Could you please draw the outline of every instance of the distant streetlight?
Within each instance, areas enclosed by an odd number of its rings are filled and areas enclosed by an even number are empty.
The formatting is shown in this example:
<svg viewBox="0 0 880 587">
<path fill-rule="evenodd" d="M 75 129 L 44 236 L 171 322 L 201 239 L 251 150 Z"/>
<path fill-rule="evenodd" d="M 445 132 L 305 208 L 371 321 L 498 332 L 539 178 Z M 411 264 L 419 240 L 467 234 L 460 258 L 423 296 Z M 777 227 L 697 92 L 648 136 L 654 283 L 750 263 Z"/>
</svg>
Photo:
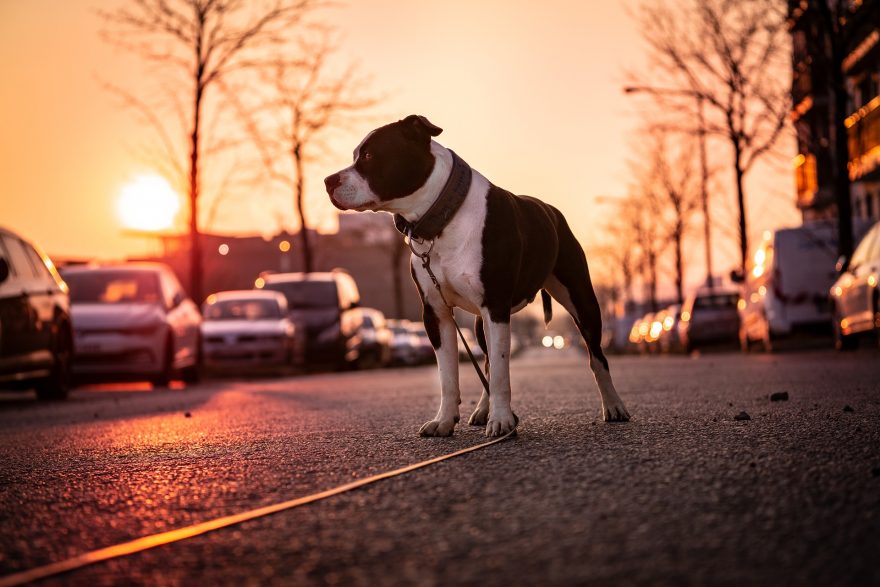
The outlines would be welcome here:
<svg viewBox="0 0 880 587">
<path fill-rule="evenodd" d="M 706 284 L 711 291 L 713 287 L 713 276 L 710 225 L 710 215 L 708 203 L 708 169 L 706 147 L 706 135 L 704 111 L 705 96 L 698 91 L 661 88 L 654 88 L 646 86 L 626 86 L 623 93 L 630 94 L 644 93 L 652 95 L 666 95 L 692 97 L 697 101 L 697 109 L 699 148 L 701 172 L 701 206 L 704 219 L 704 232 L 706 267 Z"/>
<path fill-rule="evenodd" d="M 280 259 L 280 270 L 283 272 L 287 272 L 291 270 L 291 256 L 287 254 L 292 248 L 290 241 L 286 240 L 281 240 L 278 244 L 278 248 L 281 254 Z"/>
</svg>

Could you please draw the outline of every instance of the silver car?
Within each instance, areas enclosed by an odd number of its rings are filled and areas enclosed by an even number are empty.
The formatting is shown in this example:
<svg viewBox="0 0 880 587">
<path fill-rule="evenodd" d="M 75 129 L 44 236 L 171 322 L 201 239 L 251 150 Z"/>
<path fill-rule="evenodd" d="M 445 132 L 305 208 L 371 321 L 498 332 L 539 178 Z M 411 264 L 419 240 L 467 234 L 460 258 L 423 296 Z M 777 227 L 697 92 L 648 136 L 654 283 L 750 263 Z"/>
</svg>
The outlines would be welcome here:
<svg viewBox="0 0 880 587">
<path fill-rule="evenodd" d="M 156 386 L 167 386 L 171 379 L 179 375 L 186 383 L 198 381 L 200 367 L 199 343 L 201 316 L 195 303 L 188 297 L 174 274 L 167 266 L 157 263 L 129 263 L 109 266 L 75 266 L 62 269 L 62 275 L 70 290 L 71 316 L 74 333 L 73 373 L 77 378 L 124 379 L 148 379 Z"/>
<path fill-rule="evenodd" d="M 832 329 L 835 347 L 839 350 L 848 350 L 856 347 L 859 341 L 858 336 L 875 333 L 880 337 L 880 223 L 877 223 L 868 233 L 857 246 L 851 259 L 842 258 L 837 266 L 840 274 L 830 291 L 831 299 Z"/>
<path fill-rule="evenodd" d="M 266 290 L 223 291 L 209 296 L 203 307 L 204 321 L 202 325 L 203 354 L 206 366 L 217 368 L 234 367 L 274 367 L 291 365 L 300 362 L 295 328 L 288 316 L 287 300 L 282 293 Z"/>
<path fill-rule="evenodd" d="M 736 291 L 717 287 L 713 289 L 702 288 L 690 295 L 682 307 L 678 324 L 678 331 L 681 348 L 687 353 L 710 344 L 733 344 L 739 340 L 739 317 L 737 307 L 739 295 Z"/>
</svg>

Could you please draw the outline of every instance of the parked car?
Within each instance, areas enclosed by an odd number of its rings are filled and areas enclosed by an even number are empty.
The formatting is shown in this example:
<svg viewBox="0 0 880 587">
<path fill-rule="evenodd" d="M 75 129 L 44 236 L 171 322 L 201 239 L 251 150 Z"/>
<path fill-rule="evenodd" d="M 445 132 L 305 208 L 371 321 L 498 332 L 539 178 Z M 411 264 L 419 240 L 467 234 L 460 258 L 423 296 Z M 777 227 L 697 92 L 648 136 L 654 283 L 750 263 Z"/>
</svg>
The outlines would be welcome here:
<svg viewBox="0 0 880 587">
<path fill-rule="evenodd" d="M 737 307 L 739 296 L 736 291 L 720 287 L 710 288 L 701 288 L 689 296 L 682 308 L 679 323 L 679 336 L 682 347 L 688 353 L 705 345 L 722 343 L 737 343 L 739 334 L 739 319 Z"/>
<path fill-rule="evenodd" d="M 19 390 L 35 389 L 39 400 L 64 399 L 68 395 L 71 354 L 73 345 L 67 286 L 62 280 L 51 260 L 30 243 L 8 229 L 0 228 L 0 387 Z"/>
<path fill-rule="evenodd" d="M 664 353 L 669 353 L 679 351 L 681 347 L 679 335 L 679 324 L 681 313 L 681 305 L 677 304 L 673 304 L 661 311 L 658 315 L 657 321 L 659 322 L 661 329 L 657 342 L 660 351 Z"/>
<path fill-rule="evenodd" d="M 633 347 L 640 352 L 647 352 L 647 344 L 646 340 L 648 336 L 654 317 L 654 313 L 647 313 L 641 318 L 635 321 L 630 331 L 629 340 Z"/>
<path fill-rule="evenodd" d="M 303 363 L 303 345 L 298 344 L 294 325 L 288 316 L 287 301 L 283 294 L 275 291 L 245 290 L 219 292 L 208 296 L 202 310 L 204 320 L 201 325 L 204 365 L 215 369 L 240 368 L 286 367 Z"/>
<path fill-rule="evenodd" d="M 476 338 L 472 330 L 468 328 L 462 328 L 462 334 L 466 340 L 467 344 L 477 361 L 481 361 L 484 359 L 485 355 Z M 456 338 L 458 342 L 458 352 L 460 361 L 470 361 L 469 356 L 461 340 L 456 333 Z"/>
<path fill-rule="evenodd" d="M 187 295 L 172 270 L 161 263 L 127 263 L 115 265 L 92 265 L 64 267 L 62 274 L 70 290 L 71 312 L 74 335 L 73 373 L 77 378 L 111 380 L 149 379 L 157 388 L 167 386 L 172 379 L 179 376 L 186 382 L 194 384 L 200 377 L 200 326 L 202 318 L 197 306 Z"/>
<path fill-rule="evenodd" d="M 835 347 L 840 350 L 853 349 L 858 343 L 857 335 L 873 332 L 880 336 L 880 261 L 880 223 L 874 225 L 857 246 L 850 259 L 841 258 L 838 264 L 840 275 L 831 288 L 831 320 Z"/>
<path fill-rule="evenodd" d="M 360 347 L 358 337 L 364 315 L 359 309 L 360 295 L 354 279 L 341 269 L 330 272 L 307 273 L 287 273 L 267 274 L 261 278 L 262 289 L 281 292 L 287 301 L 289 315 L 296 327 L 305 332 L 305 354 L 307 367 L 330 364 L 337 368 L 343 368 L 356 364 L 359 358 Z"/>
<path fill-rule="evenodd" d="M 391 365 L 415 365 L 419 361 L 417 348 L 419 344 L 415 336 L 412 331 L 410 320 L 388 319 L 387 325 L 392 335 L 391 344 Z"/>
<path fill-rule="evenodd" d="M 363 368 L 371 368 L 387 366 L 391 361 L 391 344 L 392 334 L 387 326 L 385 316 L 381 311 L 371 308 L 362 308 L 362 314 L 361 327 L 359 335 L 360 343 L 359 360 L 358 367 Z"/>
<path fill-rule="evenodd" d="M 760 342 L 766 351 L 772 350 L 775 341 L 803 332 L 827 332 L 830 320 L 828 292 L 836 277 L 835 264 L 837 253 L 837 227 L 831 222 L 815 222 L 798 227 L 765 232 L 764 238 L 748 260 L 739 303 L 740 325 L 739 339 L 741 348 L 746 352 L 754 342 Z M 860 223 L 856 223 L 855 231 L 861 235 Z"/>
<path fill-rule="evenodd" d="M 415 363 L 419 364 L 427 364 L 435 361 L 436 357 L 434 349 L 423 323 L 419 322 L 410 322 L 409 325 L 410 330 L 415 337 L 414 344 Z"/>
<path fill-rule="evenodd" d="M 655 353 L 659 351 L 659 339 L 663 331 L 663 327 L 662 322 L 665 316 L 662 310 L 661 311 L 654 313 L 647 322 L 647 333 L 644 338 L 645 351 Z"/>
</svg>

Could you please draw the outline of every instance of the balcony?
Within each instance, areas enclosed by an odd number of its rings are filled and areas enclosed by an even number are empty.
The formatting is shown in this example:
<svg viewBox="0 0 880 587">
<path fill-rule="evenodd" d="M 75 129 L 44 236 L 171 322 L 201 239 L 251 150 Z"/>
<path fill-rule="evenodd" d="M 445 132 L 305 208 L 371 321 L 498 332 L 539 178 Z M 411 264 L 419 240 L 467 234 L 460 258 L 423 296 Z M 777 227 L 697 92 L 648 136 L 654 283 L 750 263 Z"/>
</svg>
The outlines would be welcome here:
<svg viewBox="0 0 880 587">
<path fill-rule="evenodd" d="M 845 120 L 848 136 L 849 156 L 850 160 L 848 164 L 849 174 L 852 181 L 859 180 L 877 171 L 880 166 L 880 96 L 877 96 Z"/>
</svg>

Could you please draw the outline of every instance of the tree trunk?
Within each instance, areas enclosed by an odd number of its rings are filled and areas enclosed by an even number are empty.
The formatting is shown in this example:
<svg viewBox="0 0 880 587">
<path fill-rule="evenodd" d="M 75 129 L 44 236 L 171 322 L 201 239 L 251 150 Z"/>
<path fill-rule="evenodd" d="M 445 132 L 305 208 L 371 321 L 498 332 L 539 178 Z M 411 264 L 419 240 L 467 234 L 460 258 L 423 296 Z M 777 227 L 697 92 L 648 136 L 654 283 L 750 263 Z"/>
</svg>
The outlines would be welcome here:
<svg viewBox="0 0 880 587">
<path fill-rule="evenodd" d="M 304 183 L 302 159 L 301 145 L 297 144 L 294 148 L 293 153 L 296 169 L 296 184 L 295 203 L 300 221 L 300 230 L 302 243 L 303 265 L 305 273 L 310 273 L 314 270 L 313 265 L 313 257 L 310 245 L 306 218 L 304 208 Z"/>
<path fill-rule="evenodd" d="M 649 275 L 650 279 L 649 288 L 649 294 L 652 313 L 658 311 L 657 290 L 657 258 L 655 254 L 651 254 L 649 257 Z"/>
<path fill-rule="evenodd" d="M 742 168 L 742 152 L 740 138 L 736 137 L 733 141 L 735 171 L 739 220 L 740 269 L 743 276 L 745 276 L 748 251 L 748 241 L 747 224 L 743 183 L 744 172 Z"/>
<path fill-rule="evenodd" d="M 402 280 L 403 279 L 402 262 L 407 249 L 394 237 L 391 245 L 392 249 L 391 253 L 393 289 L 395 310 L 395 317 L 399 319 L 404 317 L 403 287 Z"/>
<path fill-rule="evenodd" d="M 683 238 L 683 227 L 680 222 L 676 229 L 675 237 L 675 253 L 676 275 L 677 301 L 678 304 L 683 304 L 683 284 L 684 280 L 683 271 L 682 244 Z"/>
<path fill-rule="evenodd" d="M 704 115 L 703 108 L 703 99 L 698 99 L 699 111 L 699 152 L 701 171 L 701 204 L 704 223 L 704 237 L 706 268 L 706 284 L 711 292 L 713 285 L 712 249 L 711 246 L 711 228 L 708 189 L 708 168 L 706 148 L 706 136 Z"/>
<path fill-rule="evenodd" d="M 202 258 L 200 236 L 198 225 L 199 173 L 199 158 L 200 118 L 204 86 L 201 80 L 201 66 L 197 74 L 193 122 L 191 137 L 189 201 L 190 207 L 190 296 L 198 305 L 203 301 L 202 281 Z"/>
</svg>

